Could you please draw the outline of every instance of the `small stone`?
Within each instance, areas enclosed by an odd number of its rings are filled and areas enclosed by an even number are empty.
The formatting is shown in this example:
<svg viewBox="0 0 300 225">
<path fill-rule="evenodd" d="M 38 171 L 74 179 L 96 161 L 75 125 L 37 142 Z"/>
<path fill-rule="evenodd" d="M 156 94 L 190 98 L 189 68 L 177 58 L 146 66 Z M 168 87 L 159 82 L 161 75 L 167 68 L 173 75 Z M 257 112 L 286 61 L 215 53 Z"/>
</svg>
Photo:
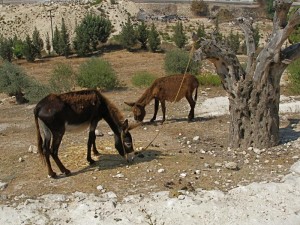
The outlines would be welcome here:
<svg viewBox="0 0 300 225">
<path fill-rule="evenodd" d="M 4 190 L 8 185 L 8 184 L 0 181 L 0 191 Z"/>
<path fill-rule="evenodd" d="M 222 164 L 220 163 L 215 163 L 215 167 L 222 167 Z"/>
<path fill-rule="evenodd" d="M 24 160 L 21 156 L 18 160 L 19 162 L 23 162 Z"/>
<path fill-rule="evenodd" d="M 257 148 L 253 148 L 253 152 L 259 155 L 259 153 L 260 155 L 262 151 L 261 150 Z"/>
<path fill-rule="evenodd" d="M 204 163 L 204 167 L 207 168 L 211 168 L 211 165 L 207 163 Z"/>
<path fill-rule="evenodd" d="M 157 172 L 160 173 L 164 173 L 165 171 L 165 169 L 161 168 L 160 170 L 159 168 Z"/>
<path fill-rule="evenodd" d="M 233 162 L 228 162 L 225 164 L 225 168 L 232 170 L 238 170 L 238 166 L 237 163 Z"/>
<path fill-rule="evenodd" d="M 36 146 L 34 145 L 30 145 L 28 151 L 28 152 L 33 153 L 35 153 L 35 155 L 38 151 Z"/>
<path fill-rule="evenodd" d="M 102 185 L 98 185 L 97 188 L 98 192 L 99 191 L 105 190 L 104 189 Z"/>
<path fill-rule="evenodd" d="M 104 136 L 104 135 L 100 130 L 96 129 L 95 131 L 95 135 L 98 136 Z"/>
<path fill-rule="evenodd" d="M 195 170 L 194 174 L 200 175 L 199 174 L 202 172 L 199 170 Z"/>
<path fill-rule="evenodd" d="M 112 177 L 119 178 L 124 178 L 125 176 L 121 173 L 119 173 L 116 175 Z"/>
<path fill-rule="evenodd" d="M 196 136 L 194 137 L 193 138 L 193 142 L 194 142 L 198 143 L 200 140 L 200 136 Z"/>
<path fill-rule="evenodd" d="M 185 178 L 187 175 L 187 173 L 181 173 L 180 176 L 180 178 Z"/>
</svg>

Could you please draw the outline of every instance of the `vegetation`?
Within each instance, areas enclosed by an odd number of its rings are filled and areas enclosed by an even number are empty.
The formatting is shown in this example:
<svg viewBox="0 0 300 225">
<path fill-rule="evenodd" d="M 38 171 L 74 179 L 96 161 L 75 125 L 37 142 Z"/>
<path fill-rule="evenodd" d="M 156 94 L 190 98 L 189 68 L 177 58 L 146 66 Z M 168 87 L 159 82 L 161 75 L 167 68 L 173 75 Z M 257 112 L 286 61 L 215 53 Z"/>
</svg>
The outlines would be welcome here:
<svg viewBox="0 0 300 225">
<path fill-rule="evenodd" d="M 122 27 L 122 29 L 119 38 L 120 38 L 120 42 L 123 47 L 130 51 L 136 44 L 138 39 L 137 40 L 137 36 L 135 32 L 134 27 L 129 16 L 128 17 L 127 21 Z"/>
<path fill-rule="evenodd" d="M 4 60 L 9 61 L 7 62 L 11 62 L 11 61 L 13 57 L 13 51 L 12 49 L 13 43 L 11 39 L 7 39 L 7 38 L 0 37 L 0 57 Z"/>
<path fill-rule="evenodd" d="M 80 65 L 78 77 L 77 75 L 77 82 L 79 86 L 87 88 L 97 88 L 110 90 L 118 86 L 119 83 L 116 76 L 115 72 L 109 63 L 99 58 L 92 58 Z"/>
<path fill-rule="evenodd" d="M 0 67 L 0 92 L 6 93 L 10 96 L 15 96 L 18 103 L 23 103 L 29 101 L 34 102 L 49 93 L 49 89 L 45 86 L 40 84 L 28 76 L 26 74 L 21 68 L 9 62 L 4 62 Z"/>
<path fill-rule="evenodd" d="M 32 35 L 32 39 L 33 49 L 35 52 L 35 54 L 37 58 L 41 58 L 41 53 L 43 49 L 44 45 L 42 38 L 41 39 L 40 34 L 36 27 L 35 28 Z"/>
<path fill-rule="evenodd" d="M 287 69 L 288 69 L 289 86 L 289 90 L 294 94 L 300 94 L 300 59 L 298 59 L 290 64 Z"/>
<path fill-rule="evenodd" d="M 221 85 L 221 81 L 218 75 L 217 74 L 213 74 L 213 73 L 208 72 L 206 73 L 202 73 L 201 75 L 197 76 L 197 78 L 201 87 L 201 85 L 204 86 L 219 86 Z"/>
<path fill-rule="evenodd" d="M 158 31 L 157 31 L 155 26 L 153 22 L 152 24 L 149 32 L 148 39 L 148 46 L 150 51 L 153 52 L 157 51 L 159 49 L 161 40 L 160 41 L 160 37 Z"/>
<path fill-rule="evenodd" d="M 51 49 L 51 44 L 49 34 L 47 31 L 46 38 L 46 47 L 48 55 L 50 55 Z"/>
<path fill-rule="evenodd" d="M 197 75 L 199 71 L 200 65 L 200 63 L 192 60 L 190 55 L 189 52 L 180 49 L 176 49 L 170 51 L 166 53 L 165 62 L 165 71 L 170 74 L 183 74 L 186 72 L 195 75 Z"/>
<path fill-rule="evenodd" d="M 233 34 L 233 31 L 231 30 L 229 35 L 228 36 L 225 41 L 226 41 L 227 45 L 232 49 L 234 53 L 237 53 L 239 49 L 240 45 L 239 35 L 236 31 L 236 34 Z"/>
<path fill-rule="evenodd" d="M 184 32 L 183 26 L 182 22 L 177 22 L 177 23 L 174 28 L 174 32 L 173 39 L 175 43 L 178 48 L 183 48 L 185 45 L 187 41 L 187 38 Z"/>
<path fill-rule="evenodd" d="M 148 35 L 149 31 L 148 33 L 147 25 L 143 22 L 145 21 L 142 21 L 141 24 L 138 25 L 137 30 L 137 39 L 141 44 L 141 48 L 143 49 L 147 49 Z"/>
<path fill-rule="evenodd" d="M 154 75 L 146 71 L 141 71 L 137 72 L 133 75 L 132 80 L 131 80 L 133 85 L 137 87 L 149 87 L 153 82 L 156 78 Z"/>
<path fill-rule="evenodd" d="M 12 48 L 14 56 L 18 59 L 21 59 L 23 56 L 23 41 L 17 38 L 17 36 L 14 36 L 13 40 L 13 44 Z"/>
<path fill-rule="evenodd" d="M 90 14 L 87 14 L 83 19 L 80 24 L 76 27 L 75 32 L 74 44 L 74 48 L 79 56 L 85 56 L 92 51 L 96 50 L 100 43 L 105 43 L 108 39 L 108 38 L 111 33 L 112 29 L 112 25 L 109 19 L 102 17 Z"/>
<path fill-rule="evenodd" d="M 61 93 L 70 91 L 74 88 L 75 84 L 76 77 L 75 73 L 72 68 L 71 65 L 67 64 L 60 63 L 54 67 L 49 83 L 51 91 L 57 93 Z"/>
<path fill-rule="evenodd" d="M 34 45 L 32 40 L 29 35 L 27 35 L 24 42 L 23 43 L 23 54 L 27 61 L 30 62 L 34 62 L 35 59 L 37 55 L 37 52 Z"/>
<path fill-rule="evenodd" d="M 62 19 L 62 23 L 59 38 L 59 46 L 61 53 L 63 56 L 68 57 L 70 54 L 71 49 L 70 48 L 70 40 L 69 33 L 68 33 L 63 17 Z"/>
</svg>

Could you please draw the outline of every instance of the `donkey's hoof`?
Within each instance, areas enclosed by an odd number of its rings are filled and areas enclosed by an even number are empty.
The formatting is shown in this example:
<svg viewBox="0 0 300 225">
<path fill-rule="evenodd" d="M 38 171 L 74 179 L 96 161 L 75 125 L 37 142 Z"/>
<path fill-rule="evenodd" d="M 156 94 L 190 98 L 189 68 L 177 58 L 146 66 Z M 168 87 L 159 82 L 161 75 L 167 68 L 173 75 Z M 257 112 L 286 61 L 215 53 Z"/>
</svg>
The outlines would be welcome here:
<svg viewBox="0 0 300 225">
<path fill-rule="evenodd" d="M 88 161 L 90 165 L 91 165 L 95 163 L 96 162 L 92 159 L 91 159 L 89 160 Z"/>
<path fill-rule="evenodd" d="M 68 176 L 71 175 L 71 171 L 67 169 L 66 169 L 64 173 L 67 177 Z"/>
<path fill-rule="evenodd" d="M 95 156 L 99 156 L 100 154 L 97 150 L 93 152 Z"/>
<path fill-rule="evenodd" d="M 51 172 L 53 173 L 48 174 L 48 178 L 57 178 L 57 174 L 55 172 Z"/>
</svg>

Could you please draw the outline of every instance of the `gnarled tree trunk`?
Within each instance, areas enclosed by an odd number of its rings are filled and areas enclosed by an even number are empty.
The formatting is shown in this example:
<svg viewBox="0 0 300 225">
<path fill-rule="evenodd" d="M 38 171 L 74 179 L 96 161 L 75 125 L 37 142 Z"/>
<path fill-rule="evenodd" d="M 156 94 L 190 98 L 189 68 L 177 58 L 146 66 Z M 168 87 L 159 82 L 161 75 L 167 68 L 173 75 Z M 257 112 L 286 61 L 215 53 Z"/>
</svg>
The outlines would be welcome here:
<svg viewBox="0 0 300 225">
<path fill-rule="evenodd" d="M 230 120 L 229 143 L 231 147 L 247 147 L 251 146 L 263 148 L 277 145 L 279 141 L 279 109 L 280 87 L 280 79 L 288 64 L 300 57 L 300 43 L 294 44 L 282 50 L 284 42 L 300 22 L 300 8 L 293 14 L 288 22 L 287 15 L 292 3 L 290 0 L 283 0 L 281 1 L 274 1 L 276 11 L 273 22 L 273 31 L 269 40 L 256 58 L 254 56 L 255 52 L 255 48 L 253 36 L 252 19 L 238 18 L 236 22 L 244 32 L 247 48 L 247 66 L 245 70 L 241 66 L 235 54 L 221 43 L 213 39 L 203 39 L 198 42 L 199 47 L 195 52 L 194 56 L 196 60 L 208 59 L 215 65 L 217 72 L 221 79 L 224 89 L 228 92 L 229 102 Z"/>
</svg>

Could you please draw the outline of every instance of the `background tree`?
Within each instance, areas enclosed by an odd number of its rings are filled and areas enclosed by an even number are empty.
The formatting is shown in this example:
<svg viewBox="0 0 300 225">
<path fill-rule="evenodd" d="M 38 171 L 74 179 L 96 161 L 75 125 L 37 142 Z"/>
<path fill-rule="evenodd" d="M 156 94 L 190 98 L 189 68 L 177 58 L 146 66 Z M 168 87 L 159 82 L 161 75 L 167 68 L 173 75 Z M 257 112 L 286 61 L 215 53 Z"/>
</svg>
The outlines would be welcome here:
<svg viewBox="0 0 300 225">
<path fill-rule="evenodd" d="M 68 57 L 70 54 L 71 49 L 70 48 L 70 42 L 69 33 L 68 33 L 63 17 L 62 19 L 62 23 L 59 38 L 59 47 L 63 56 Z"/>
<path fill-rule="evenodd" d="M 15 35 L 13 39 L 13 52 L 14 56 L 18 59 L 21 59 L 23 56 L 23 41 L 20 39 Z"/>
<path fill-rule="evenodd" d="M 196 34 L 197 34 L 198 38 L 201 38 L 206 36 L 205 27 L 203 23 L 201 23 L 198 27 Z"/>
<path fill-rule="evenodd" d="M 252 146 L 260 148 L 264 148 L 274 146 L 279 143 L 279 110 L 280 88 L 280 78 L 290 62 L 294 61 L 300 57 L 300 42 L 287 47 L 283 46 L 285 42 L 300 23 L 300 12 L 299 8 L 288 20 L 288 13 L 293 1 L 285 0 L 277 0 L 273 2 L 275 11 L 273 22 L 273 28 L 271 37 L 259 54 L 255 58 L 255 47 L 253 35 L 252 19 L 238 18 L 236 22 L 244 32 L 247 46 L 247 54 L 248 56 L 246 69 L 243 69 L 238 59 L 234 53 L 219 42 L 213 39 L 202 40 L 197 43 L 200 48 L 195 51 L 195 59 L 207 59 L 213 62 L 220 77 L 224 88 L 228 94 L 230 107 L 229 106 L 230 116 L 230 136 L 229 145 L 233 147 L 245 147 Z"/>
<path fill-rule="evenodd" d="M 141 44 L 141 48 L 143 49 L 147 49 L 148 33 L 147 25 L 142 20 L 141 24 L 138 25 L 137 30 L 137 39 Z"/>
<path fill-rule="evenodd" d="M 47 31 L 46 38 L 46 47 L 48 55 L 50 55 L 51 49 L 51 44 L 49 34 Z"/>
<path fill-rule="evenodd" d="M 23 43 L 23 54 L 27 61 L 30 62 L 34 62 L 35 59 L 37 55 L 37 52 L 32 40 L 28 34 L 27 35 L 24 42 Z"/>
<path fill-rule="evenodd" d="M 57 53 L 55 54 L 61 55 L 62 53 L 61 45 L 59 44 L 60 42 L 60 32 L 57 26 L 55 26 L 55 28 L 53 36 L 52 44 L 53 50 Z"/>
<path fill-rule="evenodd" d="M 233 35 L 233 31 L 231 29 L 230 33 L 226 39 L 226 42 L 228 46 L 232 49 L 235 54 L 237 54 L 238 51 L 240 46 L 239 34 L 238 33 L 234 34 Z"/>
<path fill-rule="evenodd" d="M 41 51 L 43 50 L 44 44 L 42 38 L 41 39 L 40 34 L 36 27 L 35 28 L 32 35 L 32 43 L 36 52 L 36 56 L 37 58 L 41 58 Z"/>
<path fill-rule="evenodd" d="M 253 35 L 255 47 L 257 49 L 259 46 L 259 42 L 261 37 L 260 32 L 258 25 L 256 25 L 253 30 Z"/>
<path fill-rule="evenodd" d="M 129 16 L 128 17 L 127 21 L 122 27 L 122 29 L 120 35 L 120 41 L 122 46 L 128 50 L 131 50 L 133 46 L 137 43 L 137 36 L 135 32 L 134 27 Z"/>
<path fill-rule="evenodd" d="M 84 56 L 92 51 L 95 51 L 100 43 L 105 43 L 110 35 L 112 31 L 112 25 L 109 19 L 102 17 L 90 14 L 87 14 L 76 28 L 75 30 L 74 47 L 78 55 Z"/>
<path fill-rule="evenodd" d="M 148 46 L 151 52 L 154 52 L 158 50 L 160 45 L 161 40 L 159 35 L 158 31 L 157 31 L 155 26 L 153 22 L 152 24 L 148 35 Z"/>
<path fill-rule="evenodd" d="M 173 39 L 175 43 L 178 48 L 183 48 L 185 45 L 187 41 L 187 38 L 184 32 L 183 26 L 182 22 L 177 22 L 177 23 L 173 29 L 174 29 L 174 32 Z"/>
<path fill-rule="evenodd" d="M 0 37 L 0 57 L 4 60 L 11 62 L 13 57 L 13 43 L 11 39 Z"/>
</svg>

